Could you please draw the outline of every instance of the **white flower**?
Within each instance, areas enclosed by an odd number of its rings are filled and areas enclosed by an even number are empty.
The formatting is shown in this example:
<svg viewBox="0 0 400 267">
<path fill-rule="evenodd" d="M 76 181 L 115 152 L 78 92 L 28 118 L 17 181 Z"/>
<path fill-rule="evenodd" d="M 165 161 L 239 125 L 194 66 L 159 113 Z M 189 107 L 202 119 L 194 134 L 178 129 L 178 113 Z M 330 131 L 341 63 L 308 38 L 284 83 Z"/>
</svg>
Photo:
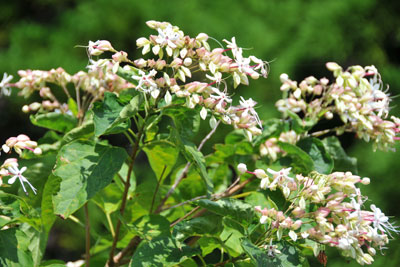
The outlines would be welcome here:
<svg viewBox="0 0 400 267">
<path fill-rule="evenodd" d="M 240 105 L 239 109 L 243 109 L 244 116 L 245 116 L 250 113 L 256 120 L 256 121 L 260 128 L 262 128 L 262 124 L 257 113 L 254 108 L 254 106 L 258 103 L 256 102 L 250 98 L 247 100 L 246 100 L 242 97 L 240 97 L 240 102 L 239 100 Z"/>
<path fill-rule="evenodd" d="M 18 167 L 14 165 L 15 166 L 12 166 L 8 167 L 9 172 L 15 176 L 11 177 L 8 181 L 8 184 L 13 184 L 16 180 L 18 178 L 22 186 L 24 192 L 28 195 L 27 191 L 24 185 L 24 183 L 27 183 L 31 188 L 35 195 L 37 190 L 30 184 L 30 182 L 21 174 L 28 168 L 24 167 L 20 168 L 22 169 L 18 169 Z"/>
<path fill-rule="evenodd" d="M 157 86 L 153 79 L 151 78 L 154 77 L 158 71 L 152 70 L 147 74 L 143 71 L 141 70 L 140 69 L 138 75 L 134 75 L 133 74 L 132 79 L 138 80 L 138 84 L 136 85 L 136 89 L 146 92 L 147 92 L 149 88 L 157 88 Z"/>
<path fill-rule="evenodd" d="M 278 250 L 276 245 L 272 245 L 272 239 L 270 239 L 270 241 L 269 245 L 265 245 L 264 248 L 267 249 L 267 253 L 269 257 L 274 257 L 277 255 L 275 254 L 280 254 L 281 252 L 282 251 Z"/>
<path fill-rule="evenodd" d="M 173 43 L 173 41 L 176 41 L 179 37 L 179 36 L 178 32 L 174 31 L 172 25 L 168 25 L 165 29 L 158 28 L 157 30 L 159 34 L 156 39 L 155 41 L 159 44 L 163 46 L 167 45 L 173 49 L 177 47 L 176 44 Z"/>
<path fill-rule="evenodd" d="M 236 42 L 235 37 L 232 37 L 232 41 L 230 42 L 225 39 L 223 40 L 226 44 L 227 42 L 227 47 L 231 49 L 232 53 L 234 56 L 235 58 L 237 54 L 238 53 L 240 48 L 237 46 Z"/>
<path fill-rule="evenodd" d="M 374 205 L 372 204 L 370 207 L 373 212 L 373 217 L 374 215 L 373 222 L 374 227 L 382 232 L 388 233 L 390 235 L 392 234 L 389 232 L 400 232 L 396 229 L 397 227 L 392 225 L 389 221 L 389 218 L 378 208 Z"/>
<path fill-rule="evenodd" d="M 287 168 L 284 168 L 279 171 L 275 171 L 269 168 L 266 171 L 273 175 L 274 180 L 273 181 L 269 186 L 270 189 L 274 189 L 279 181 L 286 181 L 286 180 L 290 181 L 294 181 L 293 178 L 291 178 L 288 176 L 290 172 L 291 168 L 292 167 Z"/>
<path fill-rule="evenodd" d="M 6 73 L 4 73 L 2 81 L 0 83 L 0 89 L 1 87 L 0 95 L 3 94 L 7 96 L 9 96 L 11 94 L 11 90 L 8 86 L 8 84 L 13 78 L 13 76 Z"/>
</svg>

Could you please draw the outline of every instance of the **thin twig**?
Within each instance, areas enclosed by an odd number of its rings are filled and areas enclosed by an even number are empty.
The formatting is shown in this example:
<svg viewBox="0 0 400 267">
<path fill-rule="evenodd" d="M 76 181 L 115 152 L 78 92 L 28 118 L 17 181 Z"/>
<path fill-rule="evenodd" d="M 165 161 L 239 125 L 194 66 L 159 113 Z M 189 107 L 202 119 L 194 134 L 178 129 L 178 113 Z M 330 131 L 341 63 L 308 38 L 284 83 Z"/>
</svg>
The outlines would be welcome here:
<svg viewBox="0 0 400 267">
<path fill-rule="evenodd" d="M 85 261 L 85 266 L 90 266 L 90 222 L 89 215 L 88 204 L 87 202 L 84 206 L 85 216 L 85 226 L 86 242 Z"/>
<path fill-rule="evenodd" d="M 159 205 L 156 210 L 156 213 L 159 213 L 162 209 L 162 207 L 170 196 L 171 196 L 179 184 L 186 176 L 188 171 L 191 164 L 189 161 L 185 166 L 184 169 L 181 174 L 175 181 L 173 185 L 172 185 L 170 189 L 165 196 L 161 201 Z M 215 126 L 203 139 L 200 143 L 198 147 L 198 151 L 200 151 L 204 145 L 206 141 L 210 139 L 211 137 L 215 132 L 221 121 L 218 121 Z"/>
<path fill-rule="evenodd" d="M 121 216 L 123 215 L 125 210 L 127 199 L 128 194 L 130 186 L 130 180 L 133 168 L 134 163 L 136 158 L 139 147 L 139 143 L 142 135 L 143 133 L 145 123 L 143 123 L 143 125 L 138 134 L 138 138 L 135 143 L 130 156 L 131 160 L 128 170 L 127 178 L 125 182 L 125 186 L 122 198 L 122 204 L 121 202 L 120 212 Z M 118 219 L 115 231 L 115 237 L 114 237 L 112 246 L 110 251 L 108 263 L 108 266 L 114 266 L 114 252 L 118 241 L 119 235 L 120 230 L 122 222 Z"/>
</svg>

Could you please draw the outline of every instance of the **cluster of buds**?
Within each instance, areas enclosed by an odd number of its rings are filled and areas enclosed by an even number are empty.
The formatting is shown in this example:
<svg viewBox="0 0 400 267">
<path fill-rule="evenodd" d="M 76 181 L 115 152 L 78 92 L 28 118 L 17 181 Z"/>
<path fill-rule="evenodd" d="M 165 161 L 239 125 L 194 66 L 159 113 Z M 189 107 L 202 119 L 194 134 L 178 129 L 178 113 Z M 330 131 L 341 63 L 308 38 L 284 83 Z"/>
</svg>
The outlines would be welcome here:
<svg viewBox="0 0 400 267">
<path fill-rule="evenodd" d="M 71 94 L 68 89 L 68 85 L 72 83 L 75 88 L 75 97 L 76 101 L 79 105 L 78 109 L 89 109 L 94 102 L 103 98 L 105 91 L 113 92 L 117 94 L 126 89 L 134 86 L 122 78 L 115 74 L 114 64 L 108 60 L 97 60 L 99 61 L 90 60 L 88 67 L 88 72 L 80 71 L 72 76 L 62 68 L 52 69 L 48 71 L 38 70 L 21 70 L 17 72 L 21 79 L 15 83 L 8 83 L 7 86 L 15 87 L 21 90 L 19 94 L 25 97 L 29 97 L 34 92 L 38 91 L 43 100 L 41 103 L 35 102 L 28 105 L 24 105 L 22 109 L 24 113 L 33 112 L 45 113 L 54 111 L 73 115 L 67 103 L 62 101 L 55 96 L 49 86 L 51 83 L 62 88 L 68 99 L 72 98 Z M 84 93 L 80 93 L 81 89 Z"/>
<path fill-rule="evenodd" d="M 392 146 L 397 138 L 395 134 L 399 132 L 398 126 L 395 121 L 399 119 L 393 116 L 391 121 L 387 119 L 389 112 L 390 97 L 383 89 L 383 85 L 378 70 L 373 66 L 368 66 L 364 68 L 360 66 L 352 66 L 345 70 L 336 63 L 329 62 L 326 67 L 333 72 L 335 79 L 334 83 L 329 84 L 329 79 L 323 78 L 319 80 L 312 76 L 305 79 L 299 84 L 295 81 L 290 80 L 287 74 L 282 74 L 280 78 L 283 84 L 280 89 L 284 92 L 285 97 L 276 103 L 278 110 L 284 113 L 288 110 L 296 113 L 300 113 L 304 114 L 304 119 L 308 119 L 313 121 L 317 121 L 323 118 L 330 120 L 336 115 L 341 119 L 344 125 L 336 128 L 337 135 L 346 132 L 355 132 L 358 137 L 368 141 L 372 140 L 376 149 L 388 150 Z"/>
<path fill-rule="evenodd" d="M 5 144 L 2 145 L 1 150 L 6 153 L 10 153 L 13 148 L 17 154 L 18 153 L 21 157 L 22 151 L 22 150 L 26 149 L 31 151 L 36 155 L 40 155 L 43 151 L 37 146 L 37 142 L 33 141 L 27 136 L 23 134 L 21 134 L 16 137 L 11 137 L 6 140 Z"/>
<path fill-rule="evenodd" d="M 286 233 L 294 242 L 300 238 L 313 240 L 318 243 L 338 248 L 344 256 L 354 258 L 360 264 L 371 264 L 377 248 L 382 250 L 394 233 L 400 232 L 389 221 L 388 217 L 378 208 L 374 205 L 370 206 L 370 211 L 361 209 L 367 198 L 361 194 L 360 189 L 356 186 L 357 182 L 366 185 L 370 182 L 370 178 L 362 178 L 349 172 L 337 172 L 327 175 L 311 172 L 308 177 L 297 175 L 290 177 L 291 168 L 283 169 L 279 171 L 257 169 L 252 172 L 247 170 L 246 164 L 238 164 L 239 173 L 250 173 L 261 179 L 260 186 L 263 189 L 275 190 L 277 187 L 281 189 L 286 199 L 290 204 L 286 211 L 280 211 L 273 208 L 269 209 L 258 206 L 254 209 L 261 214 L 260 224 L 270 224 L 270 230 L 276 232 L 276 237 L 279 241 Z M 301 231 L 300 227 L 307 224 L 309 230 Z"/>
<path fill-rule="evenodd" d="M 268 157 L 273 161 L 277 160 L 279 154 L 285 155 L 285 152 L 279 148 L 278 142 L 283 142 L 291 144 L 296 144 L 300 137 L 295 131 L 291 130 L 286 132 L 282 132 L 278 138 L 274 137 L 268 139 L 263 143 L 261 144 L 259 149 L 260 151 L 260 155 L 262 156 L 266 156 Z"/>
<path fill-rule="evenodd" d="M 20 79 L 17 83 L 10 84 L 10 77 L 5 77 L 0 85 L 17 87 L 21 90 L 20 94 L 27 97 L 35 91 L 39 91 L 41 97 L 45 100 L 41 103 L 35 102 L 23 107 L 23 112 L 47 112 L 52 111 L 73 114 L 68 104 L 57 99 L 48 85 L 54 83 L 63 89 L 68 99 L 72 98 L 67 86 L 72 83 L 75 88 L 75 100 L 79 111 L 75 116 L 82 118 L 84 112 L 90 108 L 94 102 L 102 99 L 105 91 L 113 92 L 117 94 L 128 88 L 135 88 L 142 93 L 150 95 L 155 101 L 162 99 L 169 105 L 175 97 L 186 99 L 186 105 L 191 109 L 198 105 L 202 107 L 200 114 L 201 118 L 205 119 L 210 111 L 211 118 L 218 117 L 225 123 L 232 125 L 238 129 L 244 129 L 247 137 L 251 140 L 252 136 L 261 134 L 261 122 L 254 108 L 257 103 L 251 99 L 246 100 L 241 98 L 239 105 L 231 106 L 232 100 L 227 91 L 227 79 L 232 78 L 234 88 L 241 84 L 248 85 L 249 77 L 257 80 L 260 76 L 267 77 L 267 63 L 253 56 L 245 57 L 243 53 L 243 49 L 237 46 L 235 38 L 230 41 L 224 40 L 227 48 L 216 48 L 211 50 L 207 34 L 201 33 L 194 38 L 187 36 L 177 27 L 167 22 L 148 21 L 147 25 L 158 32 L 157 36 L 151 34 L 149 38 L 139 38 L 136 43 L 144 55 L 151 51 L 156 58 L 129 60 L 127 52 L 115 50 L 109 41 L 101 40 L 94 42 L 90 41 L 87 47 L 89 58 L 88 72 L 81 71 L 73 75 L 69 74 L 61 68 L 48 71 L 34 70 L 19 71 Z M 101 55 L 106 52 L 113 53 L 111 58 L 107 58 L 94 60 L 93 57 Z M 121 78 L 118 74 L 120 70 L 131 75 L 130 79 Z M 191 76 L 196 72 L 196 80 Z"/>
</svg>

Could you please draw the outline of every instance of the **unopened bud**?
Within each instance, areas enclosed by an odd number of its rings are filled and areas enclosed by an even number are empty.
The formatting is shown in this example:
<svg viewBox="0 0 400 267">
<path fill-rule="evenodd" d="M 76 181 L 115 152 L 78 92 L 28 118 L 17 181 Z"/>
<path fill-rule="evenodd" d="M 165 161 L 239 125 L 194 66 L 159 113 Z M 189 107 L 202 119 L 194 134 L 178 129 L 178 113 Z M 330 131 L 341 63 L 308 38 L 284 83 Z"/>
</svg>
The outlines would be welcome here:
<svg viewBox="0 0 400 267">
<path fill-rule="evenodd" d="M 246 164 L 242 163 L 238 164 L 237 168 L 240 174 L 242 174 L 246 172 L 247 171 L 247 167 Z"/>
<path fill-rule="evenodd" d="M 255 174 L 257 178 L 262 179 L 268 177 L 268 176 L 265 172 L 264 170 L 260 169 L 256 169 L 255 171 L 254 169 L 254 174 Z"/>
</svg>

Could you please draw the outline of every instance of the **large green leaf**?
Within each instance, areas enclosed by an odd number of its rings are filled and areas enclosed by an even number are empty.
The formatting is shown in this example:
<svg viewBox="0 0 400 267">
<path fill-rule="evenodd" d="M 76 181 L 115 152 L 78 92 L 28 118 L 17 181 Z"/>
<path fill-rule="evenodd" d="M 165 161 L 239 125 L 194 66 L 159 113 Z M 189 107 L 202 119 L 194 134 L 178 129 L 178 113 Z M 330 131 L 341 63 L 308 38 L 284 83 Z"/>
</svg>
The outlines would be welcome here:
<svg viewBox="0 0 400 267">
<path fill-rule="evenodd" d="M 245 225 L 249 225 L 252 221 L 254 216 L 254 210 L 253 206 L 243 202 L 243 201 L 230 198 L 226 198 L 217 201 L 213 201 L 206 199 L 196 201 L 196 204 L 211 211 L 215 213 L 223 216 L 227 216 L 230 218 L 235 220 L 240 223 Z"/>
<path fill-rule="evenodd" d="M 182 262 L 188 258 L 200 253 L 199 249 L 194 249 L 188 246 L 179 246 L 171 237 L 161 236 L 148 241 L 143 241 L 137 249 L 132 257 L 130 264 L 130 266 L 134 267 L 157 266 L 165 266 L 163 267 L 174 266 Z"/>
<path fill-rule="evenodd" d="M 52 113 L 41 114 L 31 115 L 30 118 L 32 124 L 49 129 L 65 133 L 76 127 L 78 122 L 76 118 L 70 115 L 62 113 L 50 112 Z"/>
<path fill-rule="evenodd" d="M 278 142 L 280 148 L 286 152 L 288 157 L 292 160 L 291 165 L 294 169 L 296 172 L 306 174 L 314 170 L 314 163 L 311 157 L 304 151 L 300 148 L 294 145 L 287 143 L 282 142 Z"/>
<path fill-rule="evenodd" d="M 147 156 L 150 164 L 155 174 L 157 179 L 159 179 L 164 170 L 164 178 L 168 175 L 174 166 L 178 157 L 179 152 L 175 145 L 169 141 L 163 140 L 155 141 L 150 143 L 146 145 L 143 149 Z M 165 172 L 164 169 L 165 167 Z"/>
<path fill-rule="evenodd" d="M 107 146 L 88 141 L 77 140 L 62 147 L 58 154 L 56 166 L 53 174 L 61 179 L 60 188 L 57 194 L 53 196 L 54 212 L 63 217 L 67 217 L 81 207 L 84 203 L 112 181 L 113 176 L 118 172 L 126 158 L 127 154 L 124 149 L 117 147 Z"/>
<path fill-rule="evenodd" d="M 326 138 L 322 141 L 325 145 L 329 154 L 330 154 L 334 161 L 334 171 L 350 171 L 355 174 L 357 174 L 358 170 L 357 169 L 357 159 L 353 157 L 349 157 L 344 150 L 341 145 L 339 140 L 335 136 L 331 136 Z"/>
<path fill-rule="evenodd" d="M 140 95 L 134 96 L 127 105 L 122 104 L 114 93 L 105 92 L 103 102 L 96 102 L 93 107 L 95 135 L 98 136 L 105 134 L 117 133 L 127 129 L 129 126 L 127 119 L 133 116 L 138 112 L 140 105 L 141 99 Z"/>
<path fill-rule="evenodd" d="M 22 231 L 16 228 L 9 228 L 11 229 L 1 230 L 0 233 L 0 266 L 17 267 L 34 266 L 33 259 L 28 247 L 30 243 L 28 236 Z"/>
<path fill-rule="evenodd" d="M 80 138 L 88 138 L 94 135 L 94 123 L 92 119 L 89 120 L 86 120 L 83 124 L 71 130 L 65 134 L 61 142 L 63 144 L 67 143 Z"/>
<path fill-rule="evenodd" d="M 272 256 L 268 256 L 267 251 L 256 246 L 248 239 L 244 238 L 241 241 L 241 245 L 245 252 L 251 259 L 255 266 L 263 267 L 265 266 L 278 267 L 298 267 L 302 266 L 299 254 L 295 248 L 286 244 L 278 247 L 281 252 Z"/>
<path fill-rule="evenodd" d="M 296 145 L 306 152 L 312 159 L 314 163 L 315 170 L 319 172 L 320 173 L 327 174 L 331 173 L 331 172 L 333 168 L 333 160 L 324 145 L 319 139 L 315 138 L 307 138 L 300 140 Z"/>
</svg>

